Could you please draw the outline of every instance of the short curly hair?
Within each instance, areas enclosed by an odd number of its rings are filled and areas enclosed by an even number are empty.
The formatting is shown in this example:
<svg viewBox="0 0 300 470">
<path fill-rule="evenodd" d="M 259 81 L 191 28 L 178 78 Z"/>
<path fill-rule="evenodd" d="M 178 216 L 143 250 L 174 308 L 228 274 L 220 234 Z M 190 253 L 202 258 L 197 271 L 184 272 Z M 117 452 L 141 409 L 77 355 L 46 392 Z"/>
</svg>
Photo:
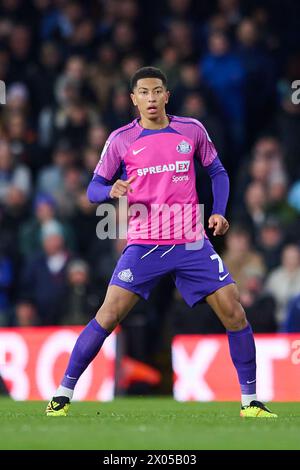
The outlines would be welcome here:
<svg viewBox="0 0 300 470">
<path fill-rule="evenodd" d="M 143 67 L 137 70 L 131 78 L 130 85 L 132 92 L 136 86 L 139 79 L 148 78 L 156 78 L 161 79 L 162 82 L 165 88 L 167 88 L 167 78 L 165 74 L 158 68 L 150 66 L 146 66 L 148 67 Z"/>
</svg>

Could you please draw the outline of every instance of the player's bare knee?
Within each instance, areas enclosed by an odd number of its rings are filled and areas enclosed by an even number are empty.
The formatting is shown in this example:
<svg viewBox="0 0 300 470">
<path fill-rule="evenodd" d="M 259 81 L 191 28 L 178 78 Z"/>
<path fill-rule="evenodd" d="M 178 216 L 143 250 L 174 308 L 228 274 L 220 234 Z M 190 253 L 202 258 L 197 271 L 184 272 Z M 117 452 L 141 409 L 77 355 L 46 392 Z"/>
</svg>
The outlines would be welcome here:
<svg viewBox="0 0 300 470">
<path fill-rule="evenodd" d="M 112 331 L 120 322 L 122 318 L 122 313 L 119 306 L 117 302 L 115 303 L 111 303 L 108 305 L 103 304 L 98 311 L 96 315 L 96 319 L 101 326 L 108 331 Z"/>
<path fill-rule="evenodd" d="M 237 331 L 242 329 L 246 327 L 247 326 L 247 322 L 245 312 L 242 306 L 238 300 L 237 299 L 233 299 L 233 300 L 230 304 L 228 309 L 226 313 L 225 320 L 226 324 L 224 326 L 228 329 L 233 331 Z"/>
</svg>

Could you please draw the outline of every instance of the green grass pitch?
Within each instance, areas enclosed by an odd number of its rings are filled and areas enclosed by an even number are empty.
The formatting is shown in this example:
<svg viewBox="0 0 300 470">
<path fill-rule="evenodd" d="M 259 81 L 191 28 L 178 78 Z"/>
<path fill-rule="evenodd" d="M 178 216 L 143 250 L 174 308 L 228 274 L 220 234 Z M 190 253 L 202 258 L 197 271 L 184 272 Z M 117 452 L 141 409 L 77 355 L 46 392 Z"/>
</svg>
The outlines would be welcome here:
<svg viewBox="0 0 300 470">
<path fill-rule="evenodd" d="M 0 449 L 75 449 L 134 450 L 138 449 L 155 450 L 170 450 L 177 449 L 186 450 L 209 449 L 300 449 L 299 429 L 300 425 L 300 403 L 273 403 L 272 408 L 279 416 L 278 420 L 254 419 L 243 420 L 239 416 L 239 403 L 225 402 L 195 403 L 179 403 L 169 398 L 140 398 L 119 398 L 110 403 L 82 402 L 74 402 L 71 406 L 68 417 L 57 418 L 44 416 L 45 402 L 16 402 L 6 398 L 0 399 Z"/>
</svg>

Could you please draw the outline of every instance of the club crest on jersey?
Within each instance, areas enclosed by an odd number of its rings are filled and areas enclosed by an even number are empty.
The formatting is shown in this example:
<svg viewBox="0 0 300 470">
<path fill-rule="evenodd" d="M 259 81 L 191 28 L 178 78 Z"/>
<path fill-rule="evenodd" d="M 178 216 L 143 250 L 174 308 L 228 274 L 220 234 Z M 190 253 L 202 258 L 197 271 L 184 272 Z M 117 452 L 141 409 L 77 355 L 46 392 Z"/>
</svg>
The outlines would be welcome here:
<svg viewBox="0 0 300 470">
<path fill-rule="evenodd" d="M 126 282 L 130 283 L 133 282 L 133 275 L 130 269 L 126 269 L 118 273 L 118 278 L 123 281 Z"/>
<path fill-rule="evenodd" d="M 184 154 L 185 154 L 189 153 L 192 149 L 191 145 L 187 142 L 183 140 L 177 145 L 176 149 L 179 153 Z"/>
</svg>

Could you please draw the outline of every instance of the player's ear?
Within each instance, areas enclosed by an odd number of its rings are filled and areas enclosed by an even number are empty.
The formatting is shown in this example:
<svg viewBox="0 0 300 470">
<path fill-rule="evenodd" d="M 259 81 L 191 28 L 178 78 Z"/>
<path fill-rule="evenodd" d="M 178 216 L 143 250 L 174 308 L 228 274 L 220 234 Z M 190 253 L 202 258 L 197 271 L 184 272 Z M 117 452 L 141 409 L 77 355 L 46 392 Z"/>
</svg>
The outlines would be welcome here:
<svg viewBox="0 0 300 470">
<path fill-rule="evenodd" d="M 136 106 L 137 106 L 136 98 L 133 92 L 132 94 L 131 92 L 130 96 L 132 101 L 135 107 Z"/>
<path fill-rule="evenodd" d="M 169 101 L 170 95 L 170 91 L 167 90 L 166 92 L 166 96 L 165 103 L 166 105 Z"/>
</svg>

